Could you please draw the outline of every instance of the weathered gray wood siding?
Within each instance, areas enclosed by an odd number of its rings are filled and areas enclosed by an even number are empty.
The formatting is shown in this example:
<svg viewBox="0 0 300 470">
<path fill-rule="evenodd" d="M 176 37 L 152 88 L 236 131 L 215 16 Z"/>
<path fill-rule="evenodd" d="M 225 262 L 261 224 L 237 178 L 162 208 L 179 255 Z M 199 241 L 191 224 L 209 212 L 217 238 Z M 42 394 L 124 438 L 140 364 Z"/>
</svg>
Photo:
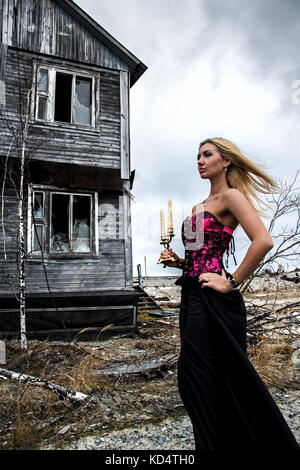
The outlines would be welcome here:
<svg viewBox="0 0 300 470">
<path fill-rule="evenodd" d="M 78 126 L 59 123 L 43 122 L 32 120 L 28 142 L 28 150 L 32 149 L 31 158 L 57 162 L 83 164 L 81 165 L 99 166 L 105 168 L 120 168 L 121 164 L 120 79 L 119 73 L 101 70 L 96 75 L 99 79 L 99 84 L 96 90 L 96 97 L 99 109 L 95 128 Z M 18 53 L 14 50 L 9 48 L 7 54 L 4 75 L 6 86 L 6 98 L 5 119 L 16 125 L 20 122 L 19 113 L 20 91 L 23 101 L 31 86 L 33 77 L 33 67 L 34 57 L 28 53 Z M 2 128 L 3 139 L 0 154 L 6 155 L 11 141 L 11 133 Z M 64 66 L 72 71 L 72 65 L 57 61 L 49 63 L 46 58 L 40 58 L 39 64 L 45 66 L 60 67 Z"/>
<path fill-rule="evenodd" d="M 93 35 L 53 0 L 1 0 L 2 6 L 2 20 L 1 24 L 2 34 L 2 42 L 21 49 L 33 51 L 38 53 L 47 54 L 66 59 L 95 65 L 112 69 L 128 71 L 128 65 Z"/>
<path fill-rule="evenodd" d="M 0 196 L 1 211 L 0 220 L 0 225 L 1 229 L 0 236 L 0 292 L 9 292 L 16 293 L 18 284 L 17 253 L 17 240 L 18 224 L 17 220 L 18 208 L 18 204 L 16 196 L 13 192 L 6 192 L 4 204 L 2 207 L 2 197 Z M 2 221 L 2 217 L 5 222 L 3 228 Z M 2 188 L 2 181 L 1 183 L 1 190 Z"/>
<path fill-rule="evenodd" d="M 126 258 L 124 244 L 123 196 L 111 195 L 104 195 L 99 194 L 98 227 L 97 233 L 98 239 L 98 255 L 78 259 L 66 256 L 62 259 L 56 259 L 46 254 L 42 263 L 41 257 L 34 257 L 28 254 L 26 266 L 26 292 L 48 292 L 47 280 L 52 292 L 99 291 L 106 288 L 113 289 L 125 288 L 132 285 L 132 280 L 126 280 Z M 1 219 L 0 246 L 0 293 L 6 293 L 17 292 L 18 278 L 16 257 L 17 237 L 17 197 L 12 193 L 6 193 L 4 204 L 4 216 L 5 242 L 7 261 L 4 260 L 4 237 Z M 2 208 L 2 201 L 0 196 L 0 203 Z"/>
<path fill-rule="evenodd" d="M 11 156 L 18 156 L 17 138 L 21 119 L 20 104 L 25 105 L 26 96 L 34 80 L 36 67 L 59 69 L 77 73 L 87 73 L 95 76 L 95 126 L 91 127 L 35 120 L 34 110 L 36 96 L 32 95 L 30 128 L 27 144 L 27 157 L 48 162 L 80 165 L 120 171 L 121 177 L 120 183 L 129 188 L 130 168 L 129 125 L 129 89 L 132 82 L 132 71 L 128 67 L 136 67 L 136 62 L 126 54 L 121 56 L 108 46 L 110 42 L 101 43 L 99 36 L 93 34 L 93 27 L 89 28 L 81 19 L 68 13 L 62 6 L 68 3 L 60 0 L 0 0 L 0 78 L 6 86 L 0 103 L 4 118 L 0 120 L 1 145 L 0 150 L 0 165 L 4 162 L 9 150 Z M 66 256 L 59 258 L 45 253 L 44 263 L 40 257 L 28 255 L 27 263 L 26 292 L 48 292 L 48 286 L 54 292 L 91 291 L 105 289 L 125 289 L 132 286 L 132 266 L 130 220 L 130 200 L 127 194 L 114 196 L 112 189 L 110 194 L 100 191 L 98 195 L 98 210 L 94 215 L 97 219 L 94 229 L 98 248 L 91 256 L 79 257 Z M 16 257 L 16 240 L 18 223 L 16 195 L 6 190 L 4 198 L 4 220 L 7 260 L 4 259 L 4 234 L 0 222 L 0 292 L 8 293 L 17 290 L 18 281 Z M 52 186 L 56 186 L 55 181 L 51 181 Z M 11 147 L 13 134 L 15 139 Z M 106 184 L 106 191 L 111 188 Z"/>
</svg>

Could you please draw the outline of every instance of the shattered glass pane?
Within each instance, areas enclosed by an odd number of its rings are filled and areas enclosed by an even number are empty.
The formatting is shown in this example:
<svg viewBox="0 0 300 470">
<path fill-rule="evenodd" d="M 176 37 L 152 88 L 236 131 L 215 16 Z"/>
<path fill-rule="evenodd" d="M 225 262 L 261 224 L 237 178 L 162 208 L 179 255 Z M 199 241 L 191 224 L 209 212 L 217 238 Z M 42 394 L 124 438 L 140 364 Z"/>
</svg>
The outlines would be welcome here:
<svg viewBox="0 0 300 470">
<path fill-rule="evenodd" d="M 88 78 L 76 77 L 75 100 L 75 123 L 80 124 L 87 125 L 91 125 L 91 115 L 92 101 L 91 96 L 92 84 L 92 80 Z"/>
<path fill-rule="evenodd" d="M 33 214 L 35 218 L 40 218 L 44 217 L 44 193 L 42 192 L 34 192 L 33 209 Z"/>
<path fill-rule="evenodd" d="M 33 228 L 33 235 L 34 233 L 33 240 L 33 250 L 36 251 L 44 251 L 43 240 L 43 226 L 41 225 L 35 225 Z"/>
<path fill-rule="evenodd" d="M 47 93 L 48 91 L 48 71 L 46 70 L 40 70 L 39 73 L 38 85 L 38 89 L 39 91 Z"/>
<path fill-rule="evenodd" d="M 53 252 L 70 252 L 69 235 L 69 215 L 70 199 L 70 195 L 62 194 L 52 194 L 52 203 L 51 226 L 51 231 L 50 250 Z"/>
<path fill-rule="evenodd" d="M 91 200 L 90 196 L 78 195 L 73 195 L 73 225 L 72 229 L 73 233 L 72 246 L 72 252 L 83 253 L 91 252 L 91 246 L 90 227 L 91 219 L 90 221 L 91 207 Z"/>
<path fill-rule="evenodd" d="M 38 101 L 38 119 L 45 120 L 47 120 L 47 106 L 48 98 L 41 96 L 39 96 Z"/>
</svg>

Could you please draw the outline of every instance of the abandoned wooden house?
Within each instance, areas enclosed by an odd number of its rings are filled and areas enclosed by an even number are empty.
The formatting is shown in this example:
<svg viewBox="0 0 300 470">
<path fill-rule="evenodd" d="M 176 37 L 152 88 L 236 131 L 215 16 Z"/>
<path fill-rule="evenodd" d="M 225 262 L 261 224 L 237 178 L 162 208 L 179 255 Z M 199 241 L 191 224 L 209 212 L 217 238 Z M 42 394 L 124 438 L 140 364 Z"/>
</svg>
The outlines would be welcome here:
<svg viewBox="0 0 300 470">
<path fill-rule="evenodd" d="M 146 66 L 107 32 L 71 0 L 0 0 L 0 126 L 1 140 L 0 153 L 1 171 L 0 289 L 0 332 L 7 335 L 17 333 L 19 326 L 18 288 L 19 282 L 18 261 L 18 229 L 20 220 L 24 215 L 26 259 L 26 322 L 28 335 L 46 334 L 64 331 L 74 333 L 86 328 L 100 329 L 109 324 L 112 331 L 135 331 L 136 325 L 137 293 L 133 286 L 130 202 L 134 172 L 130 164 L 129 109 L 130 89 L 146 70 Z M 23 213 L 19 212 L 19 197 L 20 159 L 24 149 L 25 177 L 24 194 L 26 201 Z"/>
</svg>

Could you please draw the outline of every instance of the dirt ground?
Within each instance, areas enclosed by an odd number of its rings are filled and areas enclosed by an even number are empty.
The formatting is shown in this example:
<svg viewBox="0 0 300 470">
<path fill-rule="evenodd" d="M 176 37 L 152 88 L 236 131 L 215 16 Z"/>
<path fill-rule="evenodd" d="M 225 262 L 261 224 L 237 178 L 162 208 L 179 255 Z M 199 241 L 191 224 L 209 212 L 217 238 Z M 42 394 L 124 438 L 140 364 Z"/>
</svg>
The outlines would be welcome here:
<svg viewBox="0 0 300 470">
<path fill-rule="evenodd" d="M 77 402 L 60 396 L 52 391 L 37 386 L 29 382 L 21 382 L 0 377 L 0 399 L 2 404 L 0 414 L 0 449 L 40 449 L 48 446 L 55 449 L 66 448 L 73 442 L 84 436 L 93 435 L 101 436 L 112 430 L 118 430 L 132 426 L 137 427 L 150 423 L 159 422 L 168 417 L 175 418 L 186 414 L 178 394 L 177 383 L 176 358 L 179 353 L 180 341 L 176 309 L 172 311 L 170 304 L 163 307 L 168 309 L 171 315 L 158 318 L 150 315 L 148 311 L 138 314 L 138 334 L 131 337 L 120 336 L 94 342 L 80 341 L 80 335 L 71 343 L 29 340 L 27 352 L 21 351 L 19 341 L 14 339 L 6 342 L 7 363 L 2 368 L 46 379 L 67 388 L 87 394 L 87 399 Z M 261 358 L 255 350 L 249 352 L 268 386 L 282 390 L 299 389 L 297 382 L 290 373 L 293 336 L 284 339 L 285 346 L 280 348 L 280 355 L 276 355 L 276 361 L 269 357 Z M 168 289 L 173 289 L 173 283 L 168 286 L 147 287 L 155 299 L 163 298 L 162 305 L 169 298 L 172 303 L 178 294 L 168 293 Z M 291 298 L 299 300 L 299 286 L 288 282 L 280 289 L 280 298 L 282 302 L 290 302 Z M 159 358 L 166 358 L 166 363 L 157 369 L 131 372 L 132 366 L 144 364 Z M 250 303 L 254 294 L 266 294 L 261 285 L 248 294 Z M 123 366 L 120 373 L 108 374 L 108 367 Z M 270 371 L 264 375 L 265 370 Z"/>
<path fill-rule="evenodd" d="M 158 320 L 150 318 L 146 321 L 139 322 L 140 329 L 138 337 L 115 337 L 98 343 L 77 342 L 70 344 L 32 340 L 28 341 L 28 349 L 26 353 L 21 351 L 18 340 L 7 341 L 7 362 L 5 369 L 47 379 L 66 388 L 82 392 L 88 395 L 87 399 L 77 402 L 61 397 L 49 390 L 37 386 L 28 382 L 0 379 L 0 397 L 2 405 L 0 415 L 1 428 L 0 433 L 0 449 L 37 449 L 41 446 L 49 445 L 60 447 L 77 438 L 95 432 L 100 435 L 108 431 L 147 422 L 154 422 L 169 416 L 179 416 L 184 411 L 177 391 L 176 372 L 176 365 L 174 361 L 153 372 L 125 373 L 113 375 L 98 374 L 97 371 L 117 364 L 130 366 L 163 357 L 176 357 L 179 350 L 179 342 L 177 320 L 174 316 L 172 325 L 161 324 Z M 61 430 L 72 423 L 72 432 L 59 434 Z"/>
</svg>

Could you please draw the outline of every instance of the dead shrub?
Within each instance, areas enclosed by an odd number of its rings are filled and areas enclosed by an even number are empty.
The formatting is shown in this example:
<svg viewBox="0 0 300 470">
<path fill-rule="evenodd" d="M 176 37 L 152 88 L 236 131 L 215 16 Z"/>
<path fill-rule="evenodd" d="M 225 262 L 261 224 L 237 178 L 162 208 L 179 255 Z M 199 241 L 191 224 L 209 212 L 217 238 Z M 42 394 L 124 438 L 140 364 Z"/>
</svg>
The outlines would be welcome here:
<svg viewBox="0 0 300 470">
<path fill-rule="evenodd" d="M 289 379 L 290 362 L 292 351 L 292 347 L 286 340 L 272 339 L 263 337 L 253 346 L 249 349 L 249 358 L 263 381 L 268 386 L 273 386 L 283 388 L 289 385 Z"/>
<path fill-rule="evenodd" d="M 84 393 L 88 393 L 91 389 L 99 384 L 99 380 L 94 372 L 101 367 L 100 366 L 103 360 L 98 351 L 88 353 L 83 359 L 81 359 L 67 374 L 64 370 L 59 381 L 64 384 L 67 388 L 71 388 L 77 391 L 80 391 Z"/>
</svg>

